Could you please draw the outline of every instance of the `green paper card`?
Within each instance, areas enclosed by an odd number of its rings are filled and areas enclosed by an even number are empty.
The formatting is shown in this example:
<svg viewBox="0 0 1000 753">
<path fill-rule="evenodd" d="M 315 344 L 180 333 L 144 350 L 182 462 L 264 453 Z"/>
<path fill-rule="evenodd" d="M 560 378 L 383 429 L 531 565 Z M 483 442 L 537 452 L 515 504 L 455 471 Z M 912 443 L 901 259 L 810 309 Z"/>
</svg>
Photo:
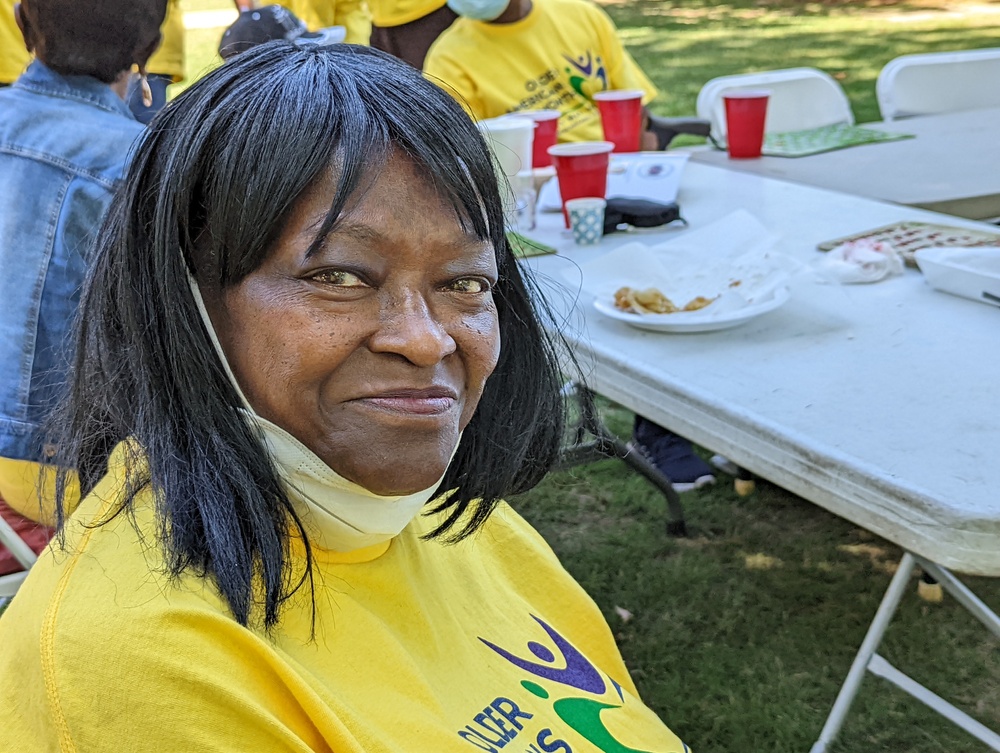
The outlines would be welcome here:
<svg viewBox="0 0 1000 753">
<path fill-rule="evenodd" d="M 794 157 L 806 156 L 858 145 L 913 138 L 911 134 L 889 133 L 865 127 L 843 124 L 836 124 L 812 129 L 767 134 L 765 138 L 762 153 L 767 156 Z"/>
</svg>

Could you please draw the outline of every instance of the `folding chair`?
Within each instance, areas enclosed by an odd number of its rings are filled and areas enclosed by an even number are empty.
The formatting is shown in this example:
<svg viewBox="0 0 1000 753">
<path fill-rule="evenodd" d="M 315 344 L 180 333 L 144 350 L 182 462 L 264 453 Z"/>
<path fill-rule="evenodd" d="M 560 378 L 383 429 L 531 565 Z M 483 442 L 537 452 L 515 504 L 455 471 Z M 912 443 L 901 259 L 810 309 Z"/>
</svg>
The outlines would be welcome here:
<svg viewBox="0 0 1000 753">
<path fill-rule="evenodd" d="M 876 83 L 876 94 L 882 118 L 887 121 L 916 116 L 956 111 L 1000 107 L 1000 47 L 977 50 L 904 55 L 888 62 L 879 73 Z"/>
<path fill-rule="evenodd" d="M 723 149 L 728 142 L 723 94 L 732 91 L 765 89 L 770 92 L 764 132 L 781 132 L 802 130 L 837 124 L 854 125 L 854 116 L 848 99 L 839 83 L 828 74 L 815 68 L 797 68 L 729 75 L 711 79 L 700 89 L 696 107 L 698 116 L 710 121 L 713 141 Z"/>
<path fill-rule="evenodd" d="M 0 546 L 5 547 L 24 568 L 22 571 L 0 576 L 0 603 L 14 596 L 26 576 L 27 572 L 37 559 L 36 555 L 32 550 L 18 535 L 3 517 L 0 517 Z"/>
</svg>

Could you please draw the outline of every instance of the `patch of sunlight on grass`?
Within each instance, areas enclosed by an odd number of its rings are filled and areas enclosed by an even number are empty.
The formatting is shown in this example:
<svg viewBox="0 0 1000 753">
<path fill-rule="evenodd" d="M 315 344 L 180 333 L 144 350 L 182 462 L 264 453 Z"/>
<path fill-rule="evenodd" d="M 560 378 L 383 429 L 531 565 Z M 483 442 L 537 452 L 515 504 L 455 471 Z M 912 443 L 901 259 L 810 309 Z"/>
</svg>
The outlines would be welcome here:
<svg viewBox="0 0 1000 753">
<path fill-rule="evenodd" d="M 780 559 L 764 553 L 754 553 L 756 554 L 745 555 L 744 558 L 745 567 L 749 570 L 770 570 L 784 565 Z"/>
</svg>

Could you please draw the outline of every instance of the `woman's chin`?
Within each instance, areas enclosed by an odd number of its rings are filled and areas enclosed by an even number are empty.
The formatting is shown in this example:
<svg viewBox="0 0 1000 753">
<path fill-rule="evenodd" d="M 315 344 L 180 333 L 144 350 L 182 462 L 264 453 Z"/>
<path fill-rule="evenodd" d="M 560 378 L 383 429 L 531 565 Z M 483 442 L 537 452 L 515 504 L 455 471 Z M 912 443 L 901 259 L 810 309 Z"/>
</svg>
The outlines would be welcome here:
<svg viewBox="0 0 1000 753">
<path fill-rule="evenodd" d="M 346 446 L 351 449 L 338 453 L 318 454 L 335 471 L 352 482 L 379 496 L 404 496 L 416 493 L 436 486 L 449 466 L 460 436 L 456 426 L 454 431 L 441 432 L 431 439 L 424 439 L 411 433 L 406 440 L 368 437 L 363 441 L 355 441 Z M 365 448 L 360 453 L 356 448 Z"/>
<path fill-rule="evenodd" d="M 358 466 L 345 472 L 339 471 L 344 477 L 374 494 L 381 496 L 407 496 L 436 486 L 447 469 L 451 456 L 450 452 L 446 455 L 435 453 L 433 458 L 424 453 L 412 459 L 399 455 L 382 463 Z"/>
</svg>

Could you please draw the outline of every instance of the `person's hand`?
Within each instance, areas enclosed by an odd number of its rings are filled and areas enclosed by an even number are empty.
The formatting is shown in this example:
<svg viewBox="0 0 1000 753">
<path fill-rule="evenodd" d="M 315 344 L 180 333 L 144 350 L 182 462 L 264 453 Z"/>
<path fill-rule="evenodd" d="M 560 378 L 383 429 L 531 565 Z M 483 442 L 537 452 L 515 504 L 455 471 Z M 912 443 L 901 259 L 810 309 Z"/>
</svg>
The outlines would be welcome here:
<svg viewBox="0 0 1000 753">
<path fill-rule="evenodd" d="M 234 0 L 234 3 L 237 9 L 241 12 L 252 9 L 255 5 L 255 0 Z"/>
</svg>

